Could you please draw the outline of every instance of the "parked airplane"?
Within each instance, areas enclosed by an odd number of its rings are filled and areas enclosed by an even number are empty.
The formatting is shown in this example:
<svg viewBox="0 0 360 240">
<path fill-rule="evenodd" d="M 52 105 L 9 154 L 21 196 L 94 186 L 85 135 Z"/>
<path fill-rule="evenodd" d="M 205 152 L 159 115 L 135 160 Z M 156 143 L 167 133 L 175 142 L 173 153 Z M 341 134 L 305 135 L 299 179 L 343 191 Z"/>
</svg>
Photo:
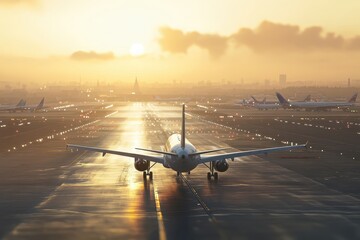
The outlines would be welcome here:
<svg viewBox="0 0 360 240">
<path fill-rule="evenodd" d="M 284 98 L 281 94 L 277 92 L 276 95 L 279 100 L 280 104 L 285 108 L 301 109 L 314 110 L 327 110 L 337 108 L 348 108 L 355 105 L 356 100 L 357 96 L 357 92 L 346 102 L 319 102 L 321 101 L 315 102 L 290 102 Z"/>
<path fill-rule="evenodd" d="M 266 101 L 266 97 L 261 101 L 259 101 L 253 96 L 250 97 L 254 100 L 254 104 L 253 107 L 260 110 L 262 110 L 277 109 L 281 106 L 277 103 L 279 102 L 268 102 Z"/>
<path fill-rule="evenodd" d="M 23 108 L 24 110 L 28 110 L 34 112 L 40 110 L 44 108 L 44 96 L 38 105 L 36 105 L 24 106 Z"/>
<path fill-rule="evenodd" d="M 250 97 L 254 100 L 255 105 L 256 104 L 266 104 L 266 97 L 263 97 L 265 98 L 261 101 L 259 101 L 253 96 Z"/>
<path fill-rule="evenodd" d="M 14 105 L 10 105 L 0 106 L 0 111 L 4 111 L 15 112 L 18 110 L 22 111 L 24 106 L 25 106 L 26 102 L 25 100 L 21 99 L 18 104 Z"/>
<path fill-rule="evenodd" d="M 182 125 L 181 134 L 174 134 L 169 137 L 165 145 L 165 151 L 153 150 L 150 149 L 136 148 L 138 150 L 161 154 L 162 155 L 151 155 L 114 150 L 109 149 L 85 146 L 71 144 L 67 144 L 67 148 L 88 150 L 97 152 L 101 152 L 104 157 L 106 153 L 118 155 L 134 158 L 134 165 L 136 170 L 144 172 L 143 173 L 144 180 L 148 175 L 151 180 L 153 178 L 153 174 L 150 170 L 155 164 L 160 163 L 166 168 L 170 168 L 177 172 L 178 177 L 181 172 L 189 172 L 194 169 L 200 164 L 204 164 L 209 168 L 210 172 L 207 173 L 207 177 L 210 181 L 211 178 L 218 179 L 218 173 L 215 171 L 222 172 L 228 171 L 229 166 L 227 160 L 245 156 L 265 154 L 277 151 L 283 151 L 302 148 L 306 148 L 306 144 L 291 146 L 286 146 L 253 150 L 224 153 L 213 155 L 204 155 L 204 154 L 226 150 L 223 148 L 211 150 L 199 151 L 185 138 L 185 104 L 182 107 Z M 153 162 L 152 166 L 149 162 Z"/>
</svg>

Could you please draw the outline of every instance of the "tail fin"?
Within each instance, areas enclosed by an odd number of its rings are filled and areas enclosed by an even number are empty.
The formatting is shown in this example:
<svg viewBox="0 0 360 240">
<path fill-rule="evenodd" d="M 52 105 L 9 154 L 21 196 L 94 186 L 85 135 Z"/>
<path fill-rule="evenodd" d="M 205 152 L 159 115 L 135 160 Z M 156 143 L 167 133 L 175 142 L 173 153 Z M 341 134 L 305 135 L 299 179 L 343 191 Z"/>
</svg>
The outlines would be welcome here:
<svg viewBox="0 0 360 240">
<path fill-rule="evenodd" d="M 44 96 L 41 101 L 36 108 L 37 110 L 43 108 L 44 104 Z"/>
<path fill-rule="evenodd" d="M 357 98 L 357 95 L 359 94 L 355 93 L 349 100 L 348 102 L 351 103 L 355 103 Z"/>
<path fill-rule="evenodd" d="M 302 101 L 307 102 L 311 101 L 311 95 L 309 95 Z"/>
<path fill-rule="evenodd" d="M 288 105 L 289 103 L 280 93 L 276 92 L 276 95 L 281 105 Z"/>
<path fill-rule="evenodd" d="M 27 101 L 25 101 L 22 99 L 21 99 L 16 106 L 19 107 L 20 106 L 24 106 L 26 102 Z"/>
<path fill-rule="evenodd" d="M 254 100 L 255 103 L 259 104 L 260 102 L 253 96 L 250 97 Z"/>
<path fill-rule="evenodd" d="M 185 146 L 185 104 L 183 104 L 182 107 L 182 122 L 181 137 L 181 148 L 183 148 L 184 150 Z"/>
</svg>

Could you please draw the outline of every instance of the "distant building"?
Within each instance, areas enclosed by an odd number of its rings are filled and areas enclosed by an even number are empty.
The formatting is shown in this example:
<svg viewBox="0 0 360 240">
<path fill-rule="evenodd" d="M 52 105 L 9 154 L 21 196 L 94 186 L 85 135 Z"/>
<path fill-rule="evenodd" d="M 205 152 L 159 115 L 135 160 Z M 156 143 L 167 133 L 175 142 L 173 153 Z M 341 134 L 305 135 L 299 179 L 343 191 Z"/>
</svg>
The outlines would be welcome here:
<svg viewBox="0 0 360 240">
<path fill-rule="evenodd" d="M 287 78 L 286 74 L 279 74 L 279 84 L 283 86 L 286 85 L 286 78 Z"/>
<path fill-rule="evenodd" d="M 351 81 L 349 77 L 348 79 L 348 86 L 350 89 L 351 85 Z"/>
<path fill-rule="evenodd" d="M 137 79 L 136 77 L 134 85 L 134 89 L 132 93 L 132 94 L 136 95 L 140 95 L 141 94 L 139 84 Z"/>
</svg>

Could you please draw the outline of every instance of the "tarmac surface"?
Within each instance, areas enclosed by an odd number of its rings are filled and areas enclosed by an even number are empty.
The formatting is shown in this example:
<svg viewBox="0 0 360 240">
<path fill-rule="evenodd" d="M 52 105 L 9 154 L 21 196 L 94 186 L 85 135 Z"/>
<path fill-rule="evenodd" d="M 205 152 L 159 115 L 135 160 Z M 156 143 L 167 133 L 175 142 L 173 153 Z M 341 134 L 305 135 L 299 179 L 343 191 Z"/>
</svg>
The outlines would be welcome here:
<svg viewBox="0 0 360 240">
<path fill-rule="evenodd" d="M 200 165 L 189 175 L 184 173 L 178 178 L 175 172 L 158 164 L 153 167 L 154 179 L 144 181 L 141 173 L 134 168 L 133 159 L 108 154 L 104 157 L 99 153 L 65 150 L 65 144 L 70 143 L 134 151 L 135 146 L 160 150 L 170 134 L 180 132 L 180 105 L 149 103 L 119 103 L 106 107 L 100 105 L 72 107 L 66 112 L 51 112 L 27 114 L 17 113 L 10 118 L 6 113 L 0 113 L 0 119 L 6 127 L 0 130 L 1 145 L 0 150 L 0 238 L 5 239 L 205 239 L 360 239 L 360 177 L 358 151 L 356 144 L 359 140 L 359 116 L 334 113 L 321 119 L 314 119 L 317 113 L 299 113 L 295 119 L 292 113 L 283 111 L 262 113 L 254 120 L 253 116 L 260 113 L 248 111 L 248 119 L 237 110 L 227 110 L 216 115 L 206 115 L 196 106 L 189 106 L 187 118 L 187 138 L 200 150 L 231 146 L 241 150 L 273 146 L 282 146 L 285 142 L 302 143 L 309 137 L 311 148 L 307 151 L 279 153 L 266 156 L 254 156 L 234 159 L 227 172 L 219 174 L 219 180 L 206 180 L 207 167 Z M 12 127 L 11 123 L 19 124 L 24 115 L 33 127 L 24 130 Z M 337 118 L 342 118 L 352 131 L 338 127 Z M 323 146 L 335 141 L 342 142 L 327 149 Z M 344 138 L 351 136 L 351 141 L 338 139 L 338 134 Z M 310 124 L 324 127 L 310 127 L 303 124 Z M 305 115 L 312 120 L 301 120 Z M 321 134 L 330 130 L 333 134 Z M 336 129 L 325 130 L 325 126 Z M 344 152 L 339 161 L 340 152 Z"/>
</svg>

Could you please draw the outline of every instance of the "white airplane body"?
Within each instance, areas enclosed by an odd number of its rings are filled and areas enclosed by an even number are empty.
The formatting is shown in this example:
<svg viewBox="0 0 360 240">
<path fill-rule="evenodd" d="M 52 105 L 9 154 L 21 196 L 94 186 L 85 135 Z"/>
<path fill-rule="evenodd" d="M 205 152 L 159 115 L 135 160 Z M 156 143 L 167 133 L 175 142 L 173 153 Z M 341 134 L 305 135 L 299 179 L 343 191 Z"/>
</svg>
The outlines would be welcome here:
<svg viewBox="0 0 360 240">
<path fill-rule="evenodd" d="M 277 109 L 281 106 L 278 103 L 274 102 L 268 102 L 266 101 L 266 97 L 261 101 L 259 101 L 253 96 L 250 97 L 254 100 L 254 104 L 253 107 L 259 110 L 264 110 Z"/>
<path fill-rule="evenodd" d="M 280 93 L 276 93 L 277 96 L 281 105 L 285 108 L 305 109 L 314 110 L 323 110 L 337 108 L 346 108 L 354 106 L 356 101 L 357 95 L 357 93 L 352 96 L 349 100 L 348 102 L 290 102 L 285 99 Z"/>
<path fill-rule="evenodd" d="M 24 106 L 25 106 L 26 102 L 26 101 L 22 99 L 17 103 L 19 104 L 13 105 L 0 106 L 0 111 L 4 111 L 15 112 L 18 110 L 22 111 Z"/>
<path fill-rule="evenodd" d="M 196 168 L 200 164 L 204 164 L 211 170 L 207 174 L 207 178 L 211 180 L 211 177 L 218 178 L 218 173 L 215 171 L 224 172 L 229 168 L 227 161 L 228 159 L 235 160 L 233 158 L 253 155 L 266 154 L 271 152 L 291 150 L 302 148 L 306 148 L 306 144 L 291 146 L 286 146 L 253 150 L 232 152 L 213 155 L 204 155 L 204 154 L 221 151 L 229 148 L 224 148 L 202 151 L 197 151 L 196 147 L 185 138 L 185 105 L 183 105 L 182 118 L 182 129 L 181 134 L 174 134 L 169 137 L 165 145 L 165 151 L 161 151 L 148 149 L 136 148 L 138 150 L 159 154 L 161 155 L 149 155 L 145 154 L 114 150 L 70 144 L 68 144 L 66 148 L 87 150 L 91 151 L 100 152 L 105 156 L 107 154 L 114 154 L 134 158 L 134 165 L 136 170 L 144 172 L 143 173 L 144 180 L 148 174 L 150 179 L 154 177 L 150 169 L 157 163 L 162 164 L 165 168 L 169 168 L 177 172 L 178 175 L 183 172 L 189 172 Z M 149 162 L 153 162 L 152 166 Z M 207 165 L 208 162 L 210 166 Z"/>
</svg>

